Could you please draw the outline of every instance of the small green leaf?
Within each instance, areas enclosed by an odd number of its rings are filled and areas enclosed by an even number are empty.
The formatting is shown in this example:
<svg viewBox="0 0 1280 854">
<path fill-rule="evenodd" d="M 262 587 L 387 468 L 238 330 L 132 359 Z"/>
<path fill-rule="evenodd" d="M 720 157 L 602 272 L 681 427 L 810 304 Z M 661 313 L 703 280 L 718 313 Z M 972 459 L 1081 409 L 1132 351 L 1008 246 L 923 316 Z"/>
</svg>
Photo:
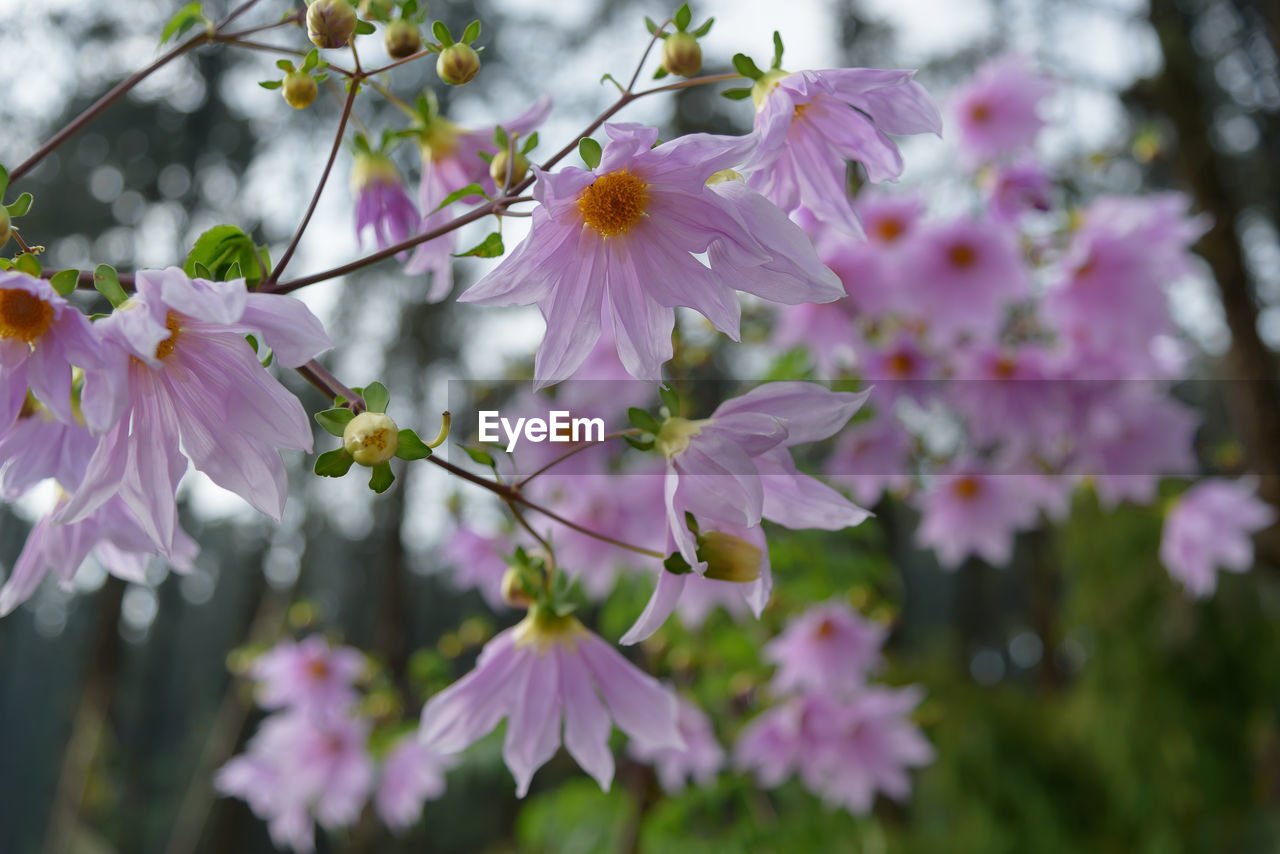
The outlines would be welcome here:
<svg viewBox="0 0 1280 854">
<path fill-rule="evenodd" d="M 416 14 L 418 10 L 418 4 L 417 0 L 406 0 L 402 6 L 401 17 L 407 19 Z"/>
<path fill-rule="evenodd" d="M 369 483 L 370 489 L 376 493 L 381 494 L 386 492 L 391 486 L 396 479 L 389 463 L 382 463 L 373 467 Z"/>
<path fill-rule="evenodd" d="M 402 429 L 397 433 L 398 443 L 396 456 L 407 461 L 419 460 L 431 456 L 432 451 L 412 429 Z"/>
<path fill-rule="evenodd" d="M 336 437 L 342 437 L 346 426 L 356 415 L 351 410 L 343 407 L 336 407 L 316 413 L 314 417 L 318 424 L 327 432 Z"/>
<path fill-rule="evenodd" d="M 658 32 L 658 26 L 652 19 L 645 15 L 644 21 L 646 28 L 651 35 L 656 35 Z"/>
<path fill-rule="evenodd" d="M 0 198 L 2 198 L 9 184 L 9 174 L 7 169 L 2 165 L 0 165 Z"/>
<path fill-rule="evenodd" d="M 654 439 L 642 440 L 630 435 L 624 435 L 623 437 L 626 442 L 634 448 L 641 451 L 648 451 L 653 449 L 655 445 Z"/>
<path fill-rule="evenodd" d="M 318 67 L 321 65 L 318 48 L 312 48 L 305 57 L 302 68 L 305 70 L 310 70 Z"/>
<path fill-rule="evenodd" d="M 490 453 L 484 448 L 461 445 L 460 447 L 465 451 L 472 460 L 478 464 L 486 466 L 496 470 L 496 462 Z"/>
<path fill-rule="evenodd" d="M 654 72 L 653 79 L 657 80 L 665 78 L 669 74 L 665 68 L 660 67 Z"/>
<path fill-rule="evenodd" d="M 521 153 L 527 155 L 538 145 L 538 133 L 535 131 L 526 139 L 521 149 Z"/>
<path fill-rule="evenodd" d="M 649 433 L 656 434 L 660 431 L 661 425 L 653 415 L 646 410 L 636 407 L 629 407 L 627 411 L 629 422 L 634 426 Z"/>
<path fill-rule="evenodd" d="M 663 406 L 667 408 L 671 415 L 675 416 L 679 414 L 680 404 L 679 394 L 673 388 L 664 385 L 659 390 L 659 395 Z"/>
<path fill-rule="evenodd" d="M 676 575 L 681 575 L 690 573 L 692 568 L 679 552 L 675 552 L 665 559 L 663 564 L 666 571 Z"/>
<path fill-rule="evenodd" d="M 743 76 L 753 80 L 756 80 L 763 76 L 763 72 L 759 69 L 751 58 L 741 53 L 733 55 L 732 62 L 735 69 Z"/>
<path fill-rule="evenodd" d="M 319 476 L 328 477 L 342 477 L 349 471 L 355 459 L 342 448 L 338 448 L 324 453 L 318 456 L 314 465 L 314 473 Z"/>
<path fill-rule="evenodd" d="M 94 286 L 110 302 L 113 307 L 117 308 L 130 298 L 120 283 L 116 270 L 109 265 L 101 264 L 94 271 Z"/>
<path fill-rule="evenodd" d="M 285 72 L 288 73 L 295 71 L 295 67 L 292 61 L 285 59 L 280 59 L 275 62 L 276 67 Z"/>
<path fill-rule="evenodd" d="M 481 30 L 481 22 L 477 19 L 468 24 L 461 39 L 461 43 L 469 44 L 473 42 L 479 37 Z"/>
<path fill-rule="evenodd" d="M 40 277 L 42 272 L 42 266 L 34 254 L 28 253 L 22 253 L 15 258 L 13 264 L 13 268 L 25 273 L 34 277 Z"/>
<path fill-rule="evenodd" d="M 783 43 L 779 31 L 774 30 L 773 35 L 774 52 L 771 67 L 774 69 L 780 69 L 781 67 L 784 50 Z"/>
<path fill-rule="evenodd" d="M 54 290 L 61 296 L 66 297 L 75 291 L 78 285 L 79 271 L 75 269 L 65 269 L 52 276 L 50 283 Z"/>
<path fill-rule="evenodd" d="M 720 92 L 721 96 L 731 100 L 742 100 L 751 97 L 753 91 L 749 88 L 735 88 Z"/>
<path fill-rule="evenodd" d="M 389 402 L 389 393 L 385 386 L 379 382 L 373 382 L 362 390 L 367 410 L 376 413 L 385 413 Z"/>
<path fill-rule="evenodd" d="M 355 29 L 355 33 L 359 35 L 368 35 L 376 32 L 376 28 L 372 23 L 362 20 L 357 22 Z"/>
<path fill-rule="evenodd" d="M 488 235 L 481 243 L 462 253 L 455 253 L 453 257 L 470 257 L 491 258 L 503 256 L 505 249 L 500 233 L 494 232 Z"/>
<path fill-rule="evenodd" d="M 23 192 L 16 201 L 5 207 L 10 217 L 16 218 L 26 215 L 32 205 L 33 199 L 32 193 L 27 192 Z"/>
<path fill-rule="evenodd" d="M 162 31 L 160 44 L 164 44 L 172 38 L 179 37 L 189 29 L 204 19 L 199 2 L 190 2 L 178 10 L 169 20 Z"/>
<path fill-rule="evenodd" d="M 261 81 L 257 84 L 263 88 L 269 90 L 273 90 L 280 89 L 283 85 L 283 81 L 279 80 L 271 80 L 267 81 Z"/>
<path fill-rule="evenodd" d="M 678 30 L 682 32 L 686 31 L 687 27 L 691 23 L 692 13 L 687 3 L 681 6 L 676 12 L 674 16 L 674 21 Z"/>
<path fill-rule="evenodd" d="M 509 138 L 505 129 L 499 125 L 495 127 L 493 141 L 499 149 L 507 149 L 509 145 Z"/>
<path fill-rule="evenodd" d="M 453 45 L 454 41 L 447 27 L 443 21 L 436 21 L 432 26 L 432 33 L 440 44 L 446 47 Z"/>
<path fill-rule="evenodd" d="M 245 278 L 247 286 L 251 288 L 261 279 L 261 270 L 258 260 L 258 251 L 249 235 L 237 227 L 229 225 L 218 225 L 204 232 L 196 241 L 183 266 L 184 271 L 190 276 L 221 281 L 239 277 L 229 275 L 237 263 Z"/>
<path fill-rule="evenodd" d="M 696 38 L 701 38 L 707 35 L 711 29 L 715 19 L 713 17 L 709 19 L 692 33 Z"/>
<path fill-rule="evenodd" d="M 441 202 L 433 212 L 438 211 L 453 203 L 468 197 L 477 196 L 488 198 L 487 194 L 482 186 L 477 183 L 473 183 L 452 192 Z"/>
<path fill-rule="evenodd" d="M 594 169 L 598 167 L 602 156 L 602 149 L 599 143 L 590 137 L 585 137 L 579 141 L 579 152 L 580 156 L 590 169 Z"/>
</svg>

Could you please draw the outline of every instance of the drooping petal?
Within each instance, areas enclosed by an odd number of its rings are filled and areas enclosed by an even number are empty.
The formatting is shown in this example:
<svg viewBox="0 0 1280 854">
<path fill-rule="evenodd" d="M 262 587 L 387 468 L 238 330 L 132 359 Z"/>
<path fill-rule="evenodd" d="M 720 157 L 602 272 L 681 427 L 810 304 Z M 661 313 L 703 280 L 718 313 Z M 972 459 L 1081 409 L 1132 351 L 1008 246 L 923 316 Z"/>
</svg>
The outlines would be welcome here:
<svg viewBox="0 0 1280 854">
<path fill-rule="evenodd" d="M 579 638 L 579 651 L 599 686 L 615 723 L 628 737 L 654 745 L 680 749 L 685 746 L 677 725 L 677 705 L 675 696 L 655 679 L 639 669 L 598 636 L 588 634 Z"/>
<path fill-rule="evenodd" d="M 644 610 L 636 622 L 619 640 L 622 645 L 633 645 L 649 638 L 665 623 L 675 608 L 687 581 L 688 575 L 677 575 L 662 569 L 659 572 L 656 587 Z"/>
<path fill-rule="evenodd" d="M 613 723 L 598 695 L 591 675 L 581 660 L 563 647 L 557 646 L 554 653 L 559 657 L 560 689 L 564 710 L 564 744 L 569 753 L 588 774 L 594 778 L 603 790 L 609 791 L 615 768 L 614 757 L 608 745 Z"/>
</svg>

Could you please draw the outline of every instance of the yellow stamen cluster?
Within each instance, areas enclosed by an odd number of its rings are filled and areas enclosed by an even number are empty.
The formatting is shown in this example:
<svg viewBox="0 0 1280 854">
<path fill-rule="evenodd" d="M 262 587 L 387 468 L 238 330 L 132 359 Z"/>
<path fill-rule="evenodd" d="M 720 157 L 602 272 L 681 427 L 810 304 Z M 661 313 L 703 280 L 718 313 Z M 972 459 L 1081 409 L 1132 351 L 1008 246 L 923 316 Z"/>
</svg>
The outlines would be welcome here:
<svg viewBox="0 0 1280 854">
<path fill-rule="evenodd" d="M 670 417 L 661 426 L 655 442 L 656 447 L 666 458 L 670 459 L 686 450 L 691 439 L 700 434 L 702 427 L 710 420 L 701 420 L 695 421 L 680 417 Z"/>
<path fill-rule="evenodd" d="M 166 327 L 170 333 L 169 337 L 161 341 L 156 348 L 155 359 L 162 360 L 173 354 L 181 329 L 179 316 L 172 312 L 166 314 Z"/>
<path fill-rule="evenodd" d="M 581 622 L 571 615 L 559 616 L 545 606 L 533 605 L 527 615 L 515 628 L 516 646 L 534 645 L 541 656 L 554 644 L 560 644 L 571 650 L 575 648 L 578 636 L 586 631 Z"/>
<path fill-rule="evenodd" d="M 582 191 L 578 198 L 578 208 L 585 224 L 604 237 L 614 237 L 628 233 L 637 225 L 645 214 L 649 199 L 648 184 L 624 168 L 601 176 Z"/>
<path fill-rule="evenodd" d="M 0 289 L 0 338 L 16 338 L 31 343 L 43 336 L 48 329 L 53 319 L 54 309 L 51 304 L 22 289 Z"/>
</svg>

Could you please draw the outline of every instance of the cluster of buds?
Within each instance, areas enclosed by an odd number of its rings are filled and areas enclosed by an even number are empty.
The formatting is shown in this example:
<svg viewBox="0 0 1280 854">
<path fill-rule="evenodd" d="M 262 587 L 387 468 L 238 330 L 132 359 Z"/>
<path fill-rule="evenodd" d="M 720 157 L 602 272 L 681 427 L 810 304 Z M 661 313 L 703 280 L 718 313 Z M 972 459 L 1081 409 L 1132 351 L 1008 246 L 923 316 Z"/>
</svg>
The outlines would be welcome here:
<svg viewBox="0 0 1280 854">
<path fill-rule="evenodd" d="M 508 135 L 504 128 L 498 125 L 495 129 L 493 140 L 497 149 L 496 153 L 479 152 L 479 156 L 490 164 L 489 175 L 498 189 L 505 189 L 520 183 L 528 174 L 529 165 L 528 154 L 537 146 L 538 136 L 535 131 L 517 148 L 518 135 Z"/>
<path fill-rule="evenodd" d="M 400 429 L 386 413 L 390 395 L 382 384 L 376 382 L 355 391 L 363 396 L 366 409 L 358 414 L 344 406 L 345 400 L 338 398 L 336 407 L 316 414 L 316 421 L 330 434 L 342 438 L 342 447 L 322 454 L 316 459 L 314 471 L 318 476 L 343 477 L 356 464 L 372 469 L 369 486 L 377 493 L 385 492 L 395 480 L 390 464 L 393 457 L 408 461 L 423 459 L 431 455 L 432 449 L 443 443 L 448 434 L 449 418 L 446 412 L 440 436 L 428 446 L 412 429 Z"/>
<path fill-rule="evenodd" d="M 671 74 L 688 78 L 697 74 L 702 68 L 702 52 L 698 40 L 708 34 L 713 24 L 715 18 L 710 18 L 692 32 L 688 29 L 692 21 L 692 14 L 688 5 L 684 4 L 673 15 L 672 20 L 677 30 L 673 33 L 667 33 L 664 27 L 660 28 L 649 19 L 645 18 L 646 24 L 653 35 L 663 40 L 662 63 L 654 79 L 659 79 Z"/>
<path fill-rule="evenodd" d="M 306 19 L 309 38 L 320 49 L 335 49 L 345 47 L 356 33 L 359 22 L 357 12 L 348 0 L 315 0 L 308 8 Z"/>
<path fill-rule="evenodd" d="M 428 48 L 438 52 L 437 73 L 444 82 L 451 85 L 462 85 L 474 78 L 480 69 L 480 62 L 477 50 L 470 45 L 479 37 L 481 26 L 479 20 L 474 20 L 466 27 L 461 39 L 455 41 L 446 25 L 441 21 L 436 21 L 433 26 L 433 33 L 439 43 Z"/>
<path fill-rule="evenodd" d="M 392 13 L 396 4 L 386 0 L 366 0 L 361 6 L 361 14 L 367 20 L 375 20 L 385 24 L 384 35 L 384 45 L 388 55 L 394 59 L 402 59 L 415 55 L 424 49 L 420 28 L 423 17 L 417 0 L 408 0 L 399 6 L 399 16 L 393 18 Z"/>
</svg>

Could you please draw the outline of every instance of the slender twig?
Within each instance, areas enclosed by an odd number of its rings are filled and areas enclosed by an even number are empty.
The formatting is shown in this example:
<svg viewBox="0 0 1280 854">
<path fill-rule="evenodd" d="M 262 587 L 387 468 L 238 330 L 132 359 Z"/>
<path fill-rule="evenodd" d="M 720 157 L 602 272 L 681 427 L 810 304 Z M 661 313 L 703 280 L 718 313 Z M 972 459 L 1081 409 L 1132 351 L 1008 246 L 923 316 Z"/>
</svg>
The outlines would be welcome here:
<svg viewBox="0 0 1280 854">
<path fill-rule="evenodd" d="M 387 72 L 397 67 L 413 61 L 434 52 L 429 49 L 424 49 L 406 57 L 394 61 L 384 66 L 366 72 L 367 76 L 372 76 Z"/>
<path fill-rule="evenodd" d="M 256 5 L 259 0 L 246 0 L 215 27 L 197 34 L 160 57 L 146 67 L 120 82 L 59 131 L 27 159 L 10 171 L 10 181 L 16 181 L 36 167 L 43 159 L 149 76 L 172 61 L 201 45 L 215 39 L 224 27 Z"/>
<path fill-rule="evenodd" d="M 597 442 L 585 442 L 565 452 L 528 475 L 516 481 L 513 487 L 518 490 L 522 488 L 533 479 L 577 454 L 590 448 L 599 446 L 605 442 L 628 435 L 635 435 L 641 432 L 638 428 L 629 428 L 605 435 Z"/>
<path fill-rule="evenodd" d="M 349 91 L 340 118 L 328 159 L 307 209 L 290 243 L 262 289 L 269 292 L 292 258 L 298 246 L 316 208 L 320 197 L 325 187 L 343 140 L 347 124 L 351 114 L 360 86 L 359 80 L 352 80 L 349 84 Z"/>
<path fill-rule="evenodd" d="M 742 75 L 736 72 L 731 72 L 688 79 L 644 90 L 635 94 L 636 98 L 659 93 L 719 82 L 725 82 L 742 78 Z"/>
<path fill-rule="evenodd" d="M 277 53 L 292 56 L 305 56 L 306 52 L 302 50 L 288 47 L 275 45 L 243 39 L 226 37 L 216 39 L 217 42 L 243 48 L 264 52 Z M 342 71 L 339 69 L 332 69 L 336 71 Z"/>
<path fill-rule="evenodd" d="M 632 93 L 650 53 L 668 24 L 675 23 L 669 18 L 661 23 L 654 31 L 648 44 L 639 62 L 636 67 L 631 79 L 626 88 L 625 93 L 629 94 Z"/>
</svg>

